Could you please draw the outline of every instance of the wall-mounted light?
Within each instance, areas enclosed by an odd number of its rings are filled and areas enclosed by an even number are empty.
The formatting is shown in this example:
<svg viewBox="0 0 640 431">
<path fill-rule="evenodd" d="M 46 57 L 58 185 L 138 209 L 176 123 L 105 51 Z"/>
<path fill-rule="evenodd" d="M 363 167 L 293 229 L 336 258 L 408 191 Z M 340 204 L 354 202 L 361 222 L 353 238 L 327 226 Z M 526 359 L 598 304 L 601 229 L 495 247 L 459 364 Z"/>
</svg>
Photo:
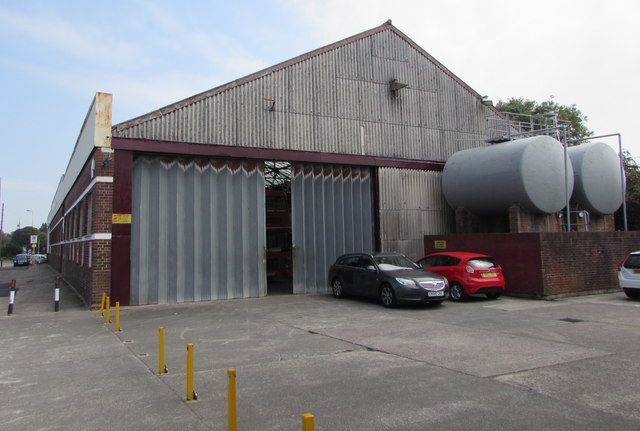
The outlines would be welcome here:
<svg viewBox="0 0 640 431">
<path fill-rule="evenodd" d="M 102 165 L 103 168 L 108 167 L 112 160 L 111 156 L 108 156 L 107 159 L 104 160 L 101 165 Z"/>
<path fill-rule="evenodd" d="M 263 105 L 264 109 L 271 112 L 275 110 L 275 99 L 271 99 L 265 98 L 263 101 Z"/>
<path fill-rule="evenodd" d="M 397 80 L 397 79 L 393 79 L 389 81 L 389 84 L 391 91 L 395 93 L 396 92 L 403 88 L 408 87 L 408 84 L 402 83 Z"/>
</svg>

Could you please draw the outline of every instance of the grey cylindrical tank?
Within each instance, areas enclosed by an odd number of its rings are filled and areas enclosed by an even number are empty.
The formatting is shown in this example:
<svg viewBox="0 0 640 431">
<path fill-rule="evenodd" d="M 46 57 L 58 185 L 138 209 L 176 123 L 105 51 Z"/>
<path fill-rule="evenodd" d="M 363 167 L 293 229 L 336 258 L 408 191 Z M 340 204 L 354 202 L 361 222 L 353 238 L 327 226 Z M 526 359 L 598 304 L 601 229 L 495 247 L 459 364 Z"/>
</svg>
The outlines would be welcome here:
<svg viewBox="0 0 640 431">
<path fill-rule="evenodd" d="M 535 213 L 554 213 L 566 207 L 564 148 L 560 142 L 548 136 L 536 136 L 528 138 L 457 152 L 450 157 L 443 170 L 443 192 L 446 200 L 453 208 L 464 207 L 474 213 L 481 215 L 495 215 L 505 213 L 512 204 L 517 204 Z M 573 189 L 574 177 L 570 159 L 567 157 L 567 182 L 569 195 Z"/>
<path fill-rule="evenodd" d="M 617 153 L 607 143 L 595 142 L 570 147 L 568 151 L 574 170 L 574 188 L 571 202 L 578 204 L 592 214 L 602 215 L 614 213 L 622 204 L 622 180 L 620 174 L 620 163 Z"/>
</svg>

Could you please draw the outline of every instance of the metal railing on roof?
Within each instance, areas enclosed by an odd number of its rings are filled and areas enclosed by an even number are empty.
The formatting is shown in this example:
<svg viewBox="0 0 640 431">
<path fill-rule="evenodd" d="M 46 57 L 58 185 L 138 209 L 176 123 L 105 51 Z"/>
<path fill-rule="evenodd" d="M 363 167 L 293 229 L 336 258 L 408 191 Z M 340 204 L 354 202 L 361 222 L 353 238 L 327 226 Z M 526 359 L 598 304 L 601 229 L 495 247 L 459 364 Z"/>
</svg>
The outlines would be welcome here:
<svg viewBox="0 0 640 431">
<path fill-rule="evenodd" d="M 558 119 L 558 114 L 553 112 L 542 114 L 525 114 L 506 112 L 500 114 L 493 114 L 486 117 L 486 121 L 487 141 L 491 143 L 505 142 L 517 138 L 521 138 L 540 135 L 548 135 L 560 140 L 562 139 L 561 126 L 569 126 L 570 122 Z"/>
</svg>

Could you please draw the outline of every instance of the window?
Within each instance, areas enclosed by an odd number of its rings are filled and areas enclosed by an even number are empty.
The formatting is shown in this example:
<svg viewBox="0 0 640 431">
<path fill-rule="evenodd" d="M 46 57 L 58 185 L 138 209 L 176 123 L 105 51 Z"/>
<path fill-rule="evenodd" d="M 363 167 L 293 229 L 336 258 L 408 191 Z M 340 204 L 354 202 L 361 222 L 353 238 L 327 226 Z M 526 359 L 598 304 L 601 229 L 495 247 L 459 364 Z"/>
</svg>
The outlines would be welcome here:
<svg viewBox="0 0 640 431">
<path fill-rule="evenodd" d="M 626 261 L 625 260 L 624 266 L 625 268 L 636 269 L 640 269 L 640 255 L 630 255 Z"/>
<path fill-rule="evenodd" d="M 371 270 L 375 270 L 377 268 L 376 267 L 371 259 L 367 257 L 363 257 L 361 260 L 360 265 L 362 268 Z"/>
<path fill-rule="evenodd" d="M 491 268 L 496 266 L 496 265 L 493 259 L 489 258 L 473 258 L 468 261 L 469 264 L 475 268 L 480 268 L 478 269 L 487 268 Z"/>
<path fill-rule="evenodd" d="M 359 267 L 359 264 L 360 256 L 355 255 L 357 256 L 348 256 L 342 259 L 338 262 L 338 265 L 346 266 Z"/>
</svg>

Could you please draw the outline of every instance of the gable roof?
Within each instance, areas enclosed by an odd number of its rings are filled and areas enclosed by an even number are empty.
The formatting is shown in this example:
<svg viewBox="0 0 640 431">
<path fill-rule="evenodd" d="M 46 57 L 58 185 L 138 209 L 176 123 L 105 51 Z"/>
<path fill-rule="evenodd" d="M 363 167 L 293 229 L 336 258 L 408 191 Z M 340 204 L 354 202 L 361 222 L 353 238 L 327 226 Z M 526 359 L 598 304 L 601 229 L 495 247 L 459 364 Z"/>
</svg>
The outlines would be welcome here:
<svg viewBox="0 0 640 431">
<path fill-rule="evenodd" d="M 380 26 L 374 28 L 325 46 L 293 58 L 220 86 L 184 99 L 143 115 L 113 126 L 115 132 L 124 130 L 169 113 L 208 98 L 240 86 L 309 59 L 385 31 L 393 32 L 442 71 L 475 97 L 482 100 L 482 96 L 478 93 L 412 40 L 398 29 L 388 20 Z M 491 107 L 497 112 L 495 108 Z"/>
</svg>

